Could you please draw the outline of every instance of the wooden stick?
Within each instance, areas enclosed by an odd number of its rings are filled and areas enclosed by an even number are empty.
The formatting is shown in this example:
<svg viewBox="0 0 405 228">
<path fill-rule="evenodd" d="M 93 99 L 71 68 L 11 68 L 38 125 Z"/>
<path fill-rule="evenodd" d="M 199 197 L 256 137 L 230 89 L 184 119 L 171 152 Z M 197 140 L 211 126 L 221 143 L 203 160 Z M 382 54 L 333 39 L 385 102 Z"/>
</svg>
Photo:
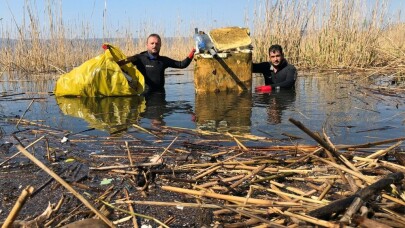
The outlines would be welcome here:
<svg viewBox="0 0 405 228">
<path fill-rule="evenodd" d="M 202 173 L 199 175 L 193 178 L 193 180 L 197 180 L 210 174 L 214 172 L 218 169 L 222 167 L 220 166 L 214 166 L 214 167 L 208 170 L 207 170 L 203 173 Z"/>
<path fill-rule="evenodd" d="M 305 195 L 307 194 L 299 189 L 292 187 L 287 186 L 284 184 L 279 183 L 275 181 L 270 181 L 270 183 L 282 188 L 283 188 L 290 191 L 303 196 L 304 195 Z"/>
<path fill-rule="evenodd" d="M 353 215 L 357 212 L 364 203 L 364 202 L 360 197 L 356 197 L 348 208 L 345 213 L 339 221 L 345 224 L 349 224 Z"/>
<path fill-rule="evenodd" d="M 118 169 L 113 169 L 109 171 L 115 173 L 126 174 L 136 175 L 140 172 L 136 171 L 124 170 Z"/>
<path fill-rule="evenodd" d="M 338 149 L 343 149 L 341 150 L 352 148 L 368 148 L 373 146 L 386 144 L 394 142 L 403 141 L 405 140 L 405 137 L 402 137 L 398 138 L 392 139 L 380 141 L 369 143 L 356 145 L 342 146 L 338 146 Z"/>
<path fill-rule="evenodd" d="M 403 224 L 404 226 L 405 224 L 405 219 L 403 215 L 404 214 L 399 214 L 389 209 L 385 208 L 380 208 L 384 211 L 387 212 L 388 215 L 391 215 L 389 216 L 395 219 L 395 220 Z"/>
<path fill-rule="evenodd" d="M 213 198 L 220 199 L 242 203 L 246 202 L 248 204 L 256 204 L 266 206 L 272 206 L 276 203 L 274 201 L 261 199 L 251 198 L 246 199 L 245 197 L 241 197 L 214 193 L 203 191 L 198 191 L 187 189 L 180 188 L 169 186 L 162 186 L 162 189 L 168 191 L 176 192 L 181 193 L 194 195 Z"/>
<path fill-rule="evenodd" d="M 338 156 L 341 161 L 348 167 L 354 171 L 357 172 L 359 172 L 359 170 L 349 161 L 341 154 L 339 154 L 337 149 L 336 148 L 329 139 L 329 138 L 326 134 L 325 129 L 323 129 L 324 139 L 325 137 L 325 142 L 329 145 L 331 149 L 333 149 Z M 345 180 L 344 176 L 343 179 Z"/>
<path fill-rule="evenodd" d="M 115 204 L 126 204 L 128 203 L 142 205 L 165 206 L 183 207 L 204 208 L 219 209 L 223 208 L 222 206 L 214 204 L 198 203 L 193 203 L 175 202 L 171 202 L 151 201 L 146 201 L 122 200 L 117 200 L 116 199 Z M 279 206 L 277 207 L 296 206 L 302 206 L 302 204 L 296 203 L 291 203 L 288 205 Z M 260 206 L 262 205 L 244 205 L 244 207 L 255 207 L 255 208 Z M 228 207 L 240 207 L 240 205 L 228 205 Z M 266 207 L 268 206 L 264 206 L 262 207 Z"/>
<path fill-rule="evenodd" d="M 394 172 L 401 172 L 405 173 L 405 166 L 400 165 L 386 161 L 378 161 L 378 164 L 381 165 L 381 166 L 391 170 L 392 169 L 396 171 Z"/>
<path fill-rule="evenodd" d="M 312 157 L 330 165 L 336 168 L 351 174 L 355 176 L 368 183 L 373 183 L 374 181 L 374 179 L 369 177 L 364 176 L 362 173 L 358 172 L 356 172 L 343 166 L 337 164 L 329 161 L 325 159 L 312 155 L 310 156 Z"/>
<path fill-rule="evenodd" d="M 23 114 L 18 121 L 15 127 L 18 128 L 18 126 L 21 121 L 33 103 L 34 102 L 34 98 L 30 103 L 26 109 Z"/>
<path fill-rule="evenodd" d="M 223 207 L 236 213 L 242 214 L 243 215 L 247 217 L 249 217 L 253 219 L 257 219 L 262 222 L 269 225 L 270 227 L 279 228 L 286 228 L 286 227 L 272 222 L 261 217 L 255 215 L 245 210 L 241 209 L 236 210 L 232 208 L 228 208 L 227 206 L 223 206 Z"/>
<path fill-rule="evenodd" d="M 274 164 L 279 162 L 277 161 L 271 160 L 267 160 L 257 161 L 252 160 L 248 161 L 237 161 L 221 162 L 213 163 L 195 164 L 188 164 L 180 166 L 178 167 L 183 169 L 198 168 L 207 167 L 219 164 L 222 165 L 229 165 L 252 164 L 257 164 L 255 165 L 264 164 Z M 239 153 L 238 155 L 240 155 Z"/>
<path fill-rule="evenodd" d="M 35 141 L 31 143 L 27 146 L 26 145 L 25 149 L 31 148 L 30 147 L 38 142 L 46 136 L 42 136 L 36 140 Z M 0 162 L 0 166 L 1 166 L 7 162 L 21 153 L 20 151 L 16 153 L 12 156 L 1 163 Z"/>
<path fill-rule="evenodd" d="M 223 165 L 224 163 L 225 162 L 233 159 L 243 154 L 245 152 L 241 152 L 243 153 L 240 153 L 231 157 L 228 158 L 221 162 L 216 163 L 212 163 L 214 164 L 201 171 L 195 174 L 195 176 L 199 176 L 201 174 L 206 172 L 206 171 L 211 169 L 217 166 Z"/>
<path fill-rule="evenodd" d="M 394 202 L 402 205 L 405 206 L 405 202 L 404 201 L 388 195 L 386 194 L 382 194 L 382 197 L 386 199 L 390 200 Z"/>
<path fill-rule="evenodd" d="M 140 129 L 140 130 L 145 132 L 156 137 L 157 138 L 161 139 L 161 137 L 151 132 L 140 126 L 136 124 L 132 124 L 135 128 Z"/>
<path fill-rule="evenodd" d="M 329 158 L 332 162 L 332 163 L 337 164 L 337 162 L 335 158 L 331 152 L 327 150 L 325 150 L 325 152 Z M 347 181 L 344 174 L 342 170 L 338 169 L 337 170 L 337 171 L 341 178 L 343 182 L 343 183 L 347 183 Z"/>
<path fill-rule="evenodd" d="M 312 154 L 308 154 L 304 156 L 290 164 L 284 167 L 287 168 L 288 168 L 292 166 L 300 163 L 305 160 L 309 158 L 309 155 L 314 155 L 318 153 L 323 150 L 325 149 L 321 147 L 319 148 L 318 148 L 314 151 L 310 153 Z"/>
<path fill-rule="evenodd" d="M 210 170 L 216 167 L 221 165 L 222 164 L 218 163 L 214 165 L 202 170 L 198 172 L 194 175 L 195 177 L 193 179 L 197 178 L 199 176 L 204 173 L 205 173 Z"/>
<path fill-rule="evenodd" d="M 327 185 L 326 186 L 320 195 L 319 194 L 318 200 L 321 200 L 319 201 L 323 200 L 323 199 L 329 191 L 331 189 L 332 185 L 333 184 L 329 183 L 328 179 L 326 182 Z"/>
<path fill-rule="evenodd" d="M 318 204 L 327 204 L 330 202 L 325 200 L 321 201 L 318 200 L 305 197 L 296 195 L 295 194 L 291 194 L 280 191 L 278 191 L 266 188 L 260 186 L 256 186 L 254 187 L 260 189 L 264 190 L 277 194 L 282 194 L 289 197 L 302 200 L 303 201 L 305 201 Z"/>
<path fill-rule="evenodd" d="M 300 121 L 296 121 L 295 119 L 291 118 L 289 118 L 289 121 L 293 123 L 295 125 L 300 129 L 306 133 L 323 147 L 327 150 L 332 153 L 332 155 L 340 161 L 346 166 L 350 169 L 350 165 L 348 164 L 341 158 L 336 150 L 336 148 L 331 147 L 327 142 L 317 135 L 304 126 Z"/>
<path fill-rule="evenodd" d="M 292 200 L 291 198 L 283 194 L 276 193 L 277 192 L 282 192 L 281 191 L 276 185 L 272 184 L 270 184 L 270 188 L 275 191 L 276 191 L 276 192 L 274 192 L 281 198 L 287 201 L 291 202 Z"/>
<path fill-rule="evenodd" d="M 113 205 L 109 203 L 102 200 L 101 201 L 102 203 L 109 207 L 121 212 L 126 213 L 130 215 L 137 216 L 146 219 L 155 221 L 157 223 L 162 226 L 166 228 L 170 228 L 168 226 L 159 220 L 155 218 L 150 216 L 137 213 L 133 213 L 129 211 L 124 210 L 120 208 L 116 207 Z"/>
<path fill-rule="evenodd" d="M 383 150 L 380 150 L 366 157 L 366 158 L 370 159 L 374 159 L 382 156 L 394 149 L 403 143 L 403 141 L 400 141 L 395 144 Z"/>
<path fill-rule="evenodd" d="M 365 227 L 382 228 L 391 228 L 391 226 L 384 224 L 368 218 L 364 216 L 354 215 L 352 220 L 357 226 L 361 227 Z"/>
<path fill-rule="evenodd" d="M 322 220 L 306 215 L 304 215 L 292 213 L 288 211 L 284 211 L 283 214 L 287 216 L 294 217 L 307 222 L 318 225 L 326 227 L 339 227 L 339 225 L 326 221 Z"/>
<path fill-rule="evenodd" d="M 400 182 L 404 177 L 404 173 L 391 173 L 384 178 L 360 190 L 355 194 L 346 198 L 334 201 L 326 206 L 319 208 L 309 212 L 309 216 L 310 215 L 317 218 L 325 218 L 329 217 L 333 213 L 337 213 L 343 211 L 346 207 L 350 205 L 356 197 L 360 197 L 361 199 L 365 201 L 374 194 L 379 193 L 383 189 L 390 185 L 390 184 Z"/>
<path fill-rule="evenodd" d="M 241 150 L 248 151 L 248 148 L 243 145 L 235 136 L 228 132 L 226 134 L 232 138 L 238 145 L 239 146 L 243 149 Z"/>
<path fill-rule="evenodd" d="M 234 188 L 236 188 L 238 186 L 244 181 L 255 177 L 257 173 L 258 173 L 263 170 L 266 166 L 266 164 L 263 165 L 258 167 L 250 173 L 244 177 L 240 179 L 234 183 L 229 187 Z"/>
<path fill-rule="evenodd" d="M 131 154 L 128 143 L 126 140 L 125 143 L 127 151 L 127 156 L 131 166 L 133 165 L 133 162 Z"/>
<path fill-rule="evenodd" d="M 169 149 L 173 143 L 177 140 L 178 136 L 176 136 L 170 144 L 169 144 L 158 158 L 159 159 L 155 159 L 158 161 L 161 160 L 161 159 L 163 156 Z"/>
<path fill-rule="evenodd" d="M 132 214 L 131 218 L 132 216 L 132 219 L 134 228 L 138 228 L 137 220 L 135 215 L 133 214 L 135 213 L 133 208 L 131 204 L 129 202 L 128 205 L 129 210 Z M 129 194 L 127 189 L 125 187 L 124 190 L 126 196 L 126 200 L 129 200 Z"/>
<path fill-rule="evenodd" d="M 11 210 L 5 221 L 2 226 L 2 227 L 6 228 L 11 227 L 14 221 L 15 220 L 26 201 L 30 196 L 32 193 L 34 189 L 32 186 L 27 186 L 22 192 L 17 200 L 17 201 Z"/>
<path fill-rule="evenodd" d="M 356 156 L 355 157 L 354 155 L 353 160 L 365 162 L 372 163 L 377 161 L 379 159 L 372 159 Z"/>
<path fill-rule="evenodd" d="M 352 176 L 348 174 L 345 175 L 345 176 L 347 180 L 352 192 L 354 193 L 358 191 L 359 190 L 359 186 L 357 186 L 356 182 Z"/>
<path fill-rule="evenodd" d="M 136 163 L 133 165 L 117 165 L 113 166 L 95 167 L 89 167 L 90 170 L 102 170 L 119 169 L 123 169 L 139 167 L 147 167 L 160 165 L 163 163 Z"/>
<path fill-rule="evenodd" d="M 206 188 L 219 184 L 220 180 L 222 182 L 228 182 L 237 180 L 244 177 L 245 175 L 241 174 L 243 175 L 232 176 L 234 177 L 224 178 L 222 179 L 209 182 L 199 185 L 198 186 L 198 187 L 205 188 Z"/>
<path fill-rule="evenodd" d="M 111 227 L 115 227 L 115 225 L 103 214 L 96 208 L 74 189 L 64 180 L 51 170 L 35 157 L 29 153 L 26 149 L 19 145 L 17 145 L 17 149 L 33 162 L 42 169 L 55 179 L 57 181 L 77 198 L 86 206 L 108 225 Z"/>
</svg>

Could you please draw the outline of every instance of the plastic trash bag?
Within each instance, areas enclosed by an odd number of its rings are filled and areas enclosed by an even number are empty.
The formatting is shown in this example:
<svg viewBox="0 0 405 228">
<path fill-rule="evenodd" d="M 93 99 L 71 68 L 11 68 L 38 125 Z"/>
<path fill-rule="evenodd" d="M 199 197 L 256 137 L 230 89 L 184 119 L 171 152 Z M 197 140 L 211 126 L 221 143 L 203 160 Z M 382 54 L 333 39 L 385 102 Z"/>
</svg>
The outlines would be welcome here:
<svg viewBox="0 0 405 228">
<path fill-rule="evenodd" d="M 59 79 L 57 80 L 54 92 L 56 96 L 72 96 L 95 97 L 122 96 L 127 96 L 138 95 L 144 92 L 145 88 L 144 76 L 142 74 L 132 63 L 128 63 L 120 67 L 116 62 L 127 57 L 121 52 L 121 50 L 109 44 L 103 44 L 103 49 L 105 46 L 105 52 L 102 54 L 85 62 L 68 73 L 61 75 Z"/>
</svg>

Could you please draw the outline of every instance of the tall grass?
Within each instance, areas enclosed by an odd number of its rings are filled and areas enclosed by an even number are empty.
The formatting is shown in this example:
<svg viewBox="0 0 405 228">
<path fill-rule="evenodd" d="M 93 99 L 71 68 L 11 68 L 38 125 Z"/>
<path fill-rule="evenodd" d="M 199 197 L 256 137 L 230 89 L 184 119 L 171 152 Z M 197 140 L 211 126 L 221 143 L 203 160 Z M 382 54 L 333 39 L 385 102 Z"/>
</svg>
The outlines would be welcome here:
<svg viewBox="0 0 405 228">
<path fill-rule="evenodd" d="M 3 70 L 15 70 L 26 73 L 55 71 L 57 69 L 61 69 L 65 70 L 77 65 L 99 53 L 100 51 L 95 49 L 90 33 L 86 24 L 66 26 L 62 18 L 62 11 L 60 5 L 48 3 L 45 13 L 48 19 L 45 23 L 38 17 L 39 13 L 35 11 L 35 5 L 32 5 L 32 1 L 25 1 L 25 9 L 21 22 L 17 22 L 17 18 L 13 18 L 14 26 L 3 27 L 1 37 L 3 38 L 0 53 L 0 63 Z M 73 30 L 81 32 L 81 39 L 72 39 Z"/>
<path fill-rule="evenodd" d="M 398 19 L 390 18 L 388 14 L 389 0 L 376 0 L 373 5 L 364 6 L 371 1 L 363 0 L 336 0 L 322 1 L 304 0 L 300 1 L 290 0 L 255 0 L 252 7 L 254 11 L 253 17 L 246 12 L 246 25 L 250 30 L 254 49 L 253 56 L 254 61 L 267 61 L 268 55 L 267 51 L 269 46 L 276 43 L 282 45 L 289 61 L 302 69 L 348 68 L 352 69 L 376 67 L 404 67 L 405 49 L 405 24 Z M 105 24 L 109 19 L 107 15 L 103 17 L 103 38 L 96 37 L 95 30 L 88 21 L 64 21 L 62 9 L 60 1 L 49 1 L 44 12 L 36 12 L 35 1 L 26 0 L 23 18 L 15 18 L 11 21 L 1 23 L 1 35 L 3 39 L 0 52 L 0 72 L 7 70 L 25 72 L 30 75 L 34 72 L 41 72 L 66 71 L 103 52 L 100 46 L 104 42 L 110 42 L 120 47 L 128 56 L 145 50 L 146 38 L 150 33 L 157 33 L 161 35 L 163 44 L 161 54 L 170 56 L 177 59 L 183 59 L 194 45 L 192 37 L 194 24 L 178 16 L 178 24 L 172 28 L 165 28 L 155 21 L 147 20 L 136 22 L 130 21 L 129 26 L 109 30 Z M 180 32 L 180 26 L 186 26 L 190 31 L 190 36 L 184 37 Z M 165 37 L 169 31 L 175 37 Z M 212 25 L 206 25 L 204 29 L 213 28 Z M 39 17 L 45 13 L 46 18 Z"/>
<path fill-rule="evenodd" d="M 382 66 L 399 58 L 404 59 L 404 45 L 393 45 L 405 43 L 404 29 L 404 22 L 390 20 L 387 16 L 388 8 L 388 1 L 382 0 L 376 0 L 373 5 L 366 6 L 368 1 L 364 0 L 353 1 L 347 0 L 313 1 L 293 1 L 289 0 L 271 1 L 260 1 L 254 19 L 253 37 L 254 45 L 257 49 L 254 53 L 255 60 L 264 60 L 267 53 L 267 48 L 272 44 L 278 43 L 284 47 L 286 54 L 290 61 L 302 68 L 349 68 L 354 67 L 362 68 L 367 67 Z M 387 40 L 396 41 L 391 43 Z"/>
</svg>

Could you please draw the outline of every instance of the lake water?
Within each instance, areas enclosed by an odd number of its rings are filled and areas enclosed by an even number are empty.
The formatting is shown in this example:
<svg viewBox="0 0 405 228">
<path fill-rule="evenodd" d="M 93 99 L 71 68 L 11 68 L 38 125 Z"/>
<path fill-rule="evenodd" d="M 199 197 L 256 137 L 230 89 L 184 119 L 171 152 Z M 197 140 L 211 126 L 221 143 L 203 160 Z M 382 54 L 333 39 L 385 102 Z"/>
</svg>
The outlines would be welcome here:
<svg viewBox="0 0 405 228">
<path fill-rule="evenodd" d="M 238 93 L 196 94 L 194 90 L 193 70 L 184 71 L 167 71 L 166 88 L 166 95 L 156 94 L 150 97 L 125 97 L 96 99 L 92 98 L 57 98 L 51 95 L 55 81 L 2 81 L 0 103 L 0 128 L 3 136 L 18 130 L 8 120 L 22 116 L 33 98 L 36 98 L 29 111 L 24 115 L 24 119 L 63 130 L 77 132 L 93 127 L 97 129 L 84 134 L 104 136 L 133 129 L 132 124 L 135 123 L 145 128 L 162 125 L 167 126 L 223 132 L 229 131 L 238 134 L 251 134 L 272 139 L 287 139 L 287 135 L 301 137 L 300 143 L 317 144 L 288 120 L 292 118 L 301 122 L 312 131 L 322 132 L 323 127 L 334 144 L 357 144 L 401 137 L 405 136 L 405 109 L 402 94 L 384 95 L 371 91 L 365 79 L 341 75 L 334 72 L 322 76 L 315 73 L 299 74 L 296 91 L 275 91 L 265 94 L 258 94 L 254 92 Z M 254 75 L 253 86 L 262 85 L 264 80 L 258 75 Z M 287 140 L 283 142 L 291 145 L 291 141 Z"/>
</svg>

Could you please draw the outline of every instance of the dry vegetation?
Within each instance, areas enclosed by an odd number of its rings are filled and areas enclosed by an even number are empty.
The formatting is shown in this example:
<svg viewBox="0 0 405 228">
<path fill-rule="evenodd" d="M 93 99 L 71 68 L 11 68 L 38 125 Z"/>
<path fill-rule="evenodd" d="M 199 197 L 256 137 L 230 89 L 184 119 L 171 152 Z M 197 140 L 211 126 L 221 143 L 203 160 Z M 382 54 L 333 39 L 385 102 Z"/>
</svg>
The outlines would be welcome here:
<svg viewBox="0 0 405 228">
<path fill-rule="evenodd" d="M 260 9 L 256 14 L 254 25 L 254 46 L 259 48 L 254 52 L 256 59 L 264 60 L 269 45 L 276 43 L 282 44 L 285 48 L 288 58 L 294 63 L 302 68 L 331 68 L 366 67 L 385 66 L 395 60 L 397 64 L 405 58 L 404 52 L 405 48 L 403 44 L 405 35 L 404 24 L 399 21 L 393 21 L 387 14 L 387 1 L 377 1 L 370 8 L 364 7 L 367 1 L 352 1 L 339 0 L 335 1 L 320 1 L 315 5 L 311 5 L 304 1 L 279 1 L 283 3 L 273 5 L 267 1 L 265 7 L 256 7 Z"/>
<path fill-rule="evenodd" d="M 322 133 L 312 131 L 297 120 L 290 118 L 291 122 L 315 141 L 315 145 L 298 144 L 282 147 L 282 140 L 245 134 L 222 133 L 166 126 L 145 129 L 134 123 L 135 131 L 125 131 L 121 136 L 97 137 L 85 134 L 94 128 L 74 133 L 70 133 L 25 119 L 13 118 L 9 121 L 27 129 L 15 133 L 12 141 L 1 145 L 0 165 L 4 171 L 0 172 L 1 201 L 0 226 L 5 227 L 64 227 L 85 227 L 86 222 L 97 227 L 159 227 L 247 227 L 404 227 L 405 194 L 403 190 L 405 166 L 405 154 L 400 150 L 404 137 L 355 145 L 333 145 L 324 129 Z M 251 146 L 254 141 L 273 146 Z M 286 141 L 296 141 L 297 137 L 289 136 Z M 19 155 L 27 159 L 16 160 Z"/>
<path fill-rule="evenodd" d="M 341 0 L 319 1 L 315 4 L 311 1 L 279 1 L 259 0 L 254 3 L 254 14 L 252 20 L 247 16 L 246 25 L 251 31 L 254 49 L 254 61 L 267 61 L 267 49 L 271 44 L 278 43 L 284 46 L 288 59 L 300 68 L 343 68 L 358 69 L 378 67 L 384 67 L 396 70 L 403 71 L 405 59 L 405 25 L 393 15 L 388 15 L 389 1 L 381 0 L 365 7 L 367 0 L 355 1 Z M 56 2 L 49 3 L 44 20 L 36 10 L 36 6 L 31 1 L 26 1 L 23 18 L 0 24 L 2 41 L 0 56 L 0 71 L 15 70 L 28 73 L 56 71 L 60 69 L 67 70 L 102 52 L 100 45 L 104 41 L 116 44 L 128 55 L 140 52 L 144 49 L 145 37 L 151 33 L 160 33 L 163 38 L 163 44 L 162 53 L 177 58 L 183 58 L 193 45 L 192 34 L 188 37 L 182 37 L 178 28 L 174 28 L 175 38 L 167 38 L 165 34 L 167 30 L 151 21 L 140 22 L 127 28 L 121 28 L 115 29 L 111 32 L 103 26 L 104 37 L 117 37 L 113 39 L 98 39 L 95 35 L 95 28 L 87 21 L 66 22 L 62 18 L 63 13 L 60 4 Z M 204 30 L 212 29 L 212 25 L 207 25 Z M 178 26 L 184 22 L 180 17 Z M 194 26 L 190 24 L 190 32 Z"/>
</svg>

